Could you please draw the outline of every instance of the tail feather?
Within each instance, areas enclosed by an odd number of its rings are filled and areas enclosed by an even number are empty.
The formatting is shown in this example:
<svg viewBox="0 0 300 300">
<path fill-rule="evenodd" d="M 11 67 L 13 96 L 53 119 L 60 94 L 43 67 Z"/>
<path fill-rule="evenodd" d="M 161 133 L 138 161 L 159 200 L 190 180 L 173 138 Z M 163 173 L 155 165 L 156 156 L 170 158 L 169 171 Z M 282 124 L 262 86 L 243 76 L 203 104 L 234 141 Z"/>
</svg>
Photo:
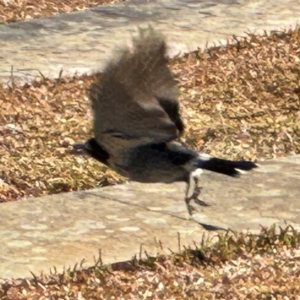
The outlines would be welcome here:
<svg viewBox="0 0 300 300">
<path fill-rule="evenodd" d="M 240 176 L 242 172 L 240 171 L 249 171 L 259 166 L 253 162 L 249 161 L 233 161 L 216 158 L 211 157 L 207 159 L 203 160 L 199 157 L 198 163 L 198 167 L 207 170 L 214 172 L 219 173 L 233 177 L 238 177 Z"/>
</svg>

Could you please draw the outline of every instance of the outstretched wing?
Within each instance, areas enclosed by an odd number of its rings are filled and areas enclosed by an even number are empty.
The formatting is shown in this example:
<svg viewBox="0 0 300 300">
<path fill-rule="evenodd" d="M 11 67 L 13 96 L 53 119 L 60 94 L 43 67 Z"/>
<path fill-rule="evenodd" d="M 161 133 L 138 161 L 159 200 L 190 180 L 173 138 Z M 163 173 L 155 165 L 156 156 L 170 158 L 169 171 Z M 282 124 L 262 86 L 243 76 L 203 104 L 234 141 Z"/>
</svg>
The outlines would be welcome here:
<svg viewBox="0 0 300 300">
<path fill-rule="evenodd" d="M 166 49 L 166 43 L 161 35 L 150 27 L 146 29 L 140 29 L 138 38 L 133 39 L 133 49 L 123 49 L 118 57 L 109 63 L 102 74 L 98 74 L 96 80 L 91 86 L 90 95 L 94 116 L 94 133 L 96 141 L 106 149 L 111 155 L 116 157 L 130 148 L 147 143 L 167 142 L 177 138 L 183 132 L 184 127 L 179 114 L 178 93 L 175 79 L 167 66 Z"/>
</svg>

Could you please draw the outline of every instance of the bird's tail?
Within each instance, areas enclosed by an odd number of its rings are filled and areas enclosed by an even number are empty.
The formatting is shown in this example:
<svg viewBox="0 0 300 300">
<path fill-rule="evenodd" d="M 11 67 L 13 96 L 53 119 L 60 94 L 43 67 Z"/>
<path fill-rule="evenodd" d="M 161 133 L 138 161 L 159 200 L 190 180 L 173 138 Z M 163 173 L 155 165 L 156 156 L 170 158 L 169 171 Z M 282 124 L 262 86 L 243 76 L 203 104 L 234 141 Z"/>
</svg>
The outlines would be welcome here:
<svg viewBox="0 0 300 300">
<path fill-rule="evenodd" d="M 233 161 L 222 159 L 212 157 L 204 156 L 203 157 L 200 155 L 198 160 L 197 161 L 197 167 L 203 169 L 222 174 L 234 177 L 239 177 L 243 171 L 249 171 L 259 166 L 253 162 L 249 161 Z"/>
</svg>

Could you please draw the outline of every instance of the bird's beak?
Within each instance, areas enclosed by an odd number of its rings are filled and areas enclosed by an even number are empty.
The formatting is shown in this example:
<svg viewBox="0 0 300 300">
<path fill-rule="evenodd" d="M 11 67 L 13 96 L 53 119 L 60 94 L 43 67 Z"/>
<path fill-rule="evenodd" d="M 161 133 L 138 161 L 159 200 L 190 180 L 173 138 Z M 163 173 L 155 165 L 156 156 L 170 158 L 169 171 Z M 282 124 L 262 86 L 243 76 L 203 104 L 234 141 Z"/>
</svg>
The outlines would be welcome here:
<svg viewBox="0 0 300 300">
<path fill-rule="evenodd" d="M 85 145 L 84 143 L 76 143 L 78 144 L 74 144 L 73 143 L 72 148 L 69 152 L 70 154 L 77 155 L 83 155 L 87 154 L 86 150 Z"/>
</svg>

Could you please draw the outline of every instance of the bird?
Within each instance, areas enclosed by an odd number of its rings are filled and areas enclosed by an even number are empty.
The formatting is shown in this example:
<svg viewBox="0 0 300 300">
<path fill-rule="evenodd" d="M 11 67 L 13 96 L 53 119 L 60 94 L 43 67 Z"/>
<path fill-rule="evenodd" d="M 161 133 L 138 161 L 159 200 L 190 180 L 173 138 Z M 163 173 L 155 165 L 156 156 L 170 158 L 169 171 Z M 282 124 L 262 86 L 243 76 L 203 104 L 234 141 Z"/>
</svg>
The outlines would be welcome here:
<svg viewBox="0 0 300 300">
<path fill-rule="evenodd" d="M 132 46 L 119 49 L 115 56 L 110 59 L 103 71 L 95 74 L 95 79 L 88 90 L 93 114 L 93 135 L 83 145 L 84 152 L 88 155 L 130 180 L 145 183 L 162 183 L 187 182 L 184 199 L 189 216 L 193 215 L 193 208 L 189 203 L 193 199 L 201 206 L 199 179 L 203 169 L 233 177 L 239 177 L 243 171 L 249 171 L 257 167 L 257 164 L 251 161 L 234 161 L 213 157 L 204 153 L 198 153 L 179 142 L 179 138 L 183 135 L 185 126 L 181 117 L 178 99 L 179 91 L 175 77 L 168 66 L 167 45 L 164 35 L 150 26 L 146 28 L 139 28 L 137 36 L 132 38 Z"/>
</svg>

